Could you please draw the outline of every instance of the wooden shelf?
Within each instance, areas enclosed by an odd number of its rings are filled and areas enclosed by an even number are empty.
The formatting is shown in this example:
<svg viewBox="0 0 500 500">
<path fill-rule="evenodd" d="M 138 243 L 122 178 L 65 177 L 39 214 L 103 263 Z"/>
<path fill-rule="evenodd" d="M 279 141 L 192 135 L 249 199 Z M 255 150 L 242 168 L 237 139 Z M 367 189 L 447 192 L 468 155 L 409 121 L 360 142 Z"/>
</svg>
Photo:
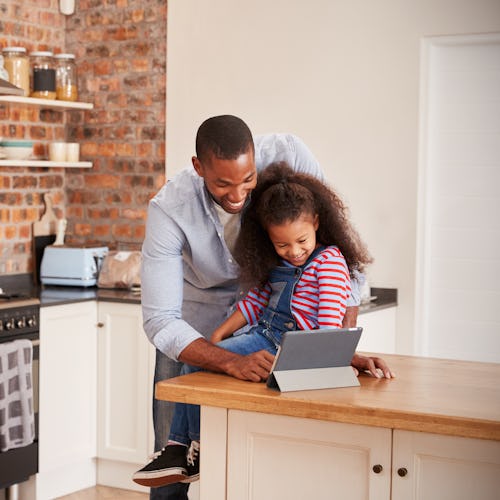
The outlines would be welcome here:
<svg viewBox="0 0 500 500">
<path fill-rule="evenodd" d="M 0 102 L 4 102 L 22 104 L 27 104 L 41 106 L 49 108 L 72 109 L 80 110 L 84 110 L 93 109 L 94 106 L 93 103 L 79 102 L 57 100 L 17 96 L 9 96 L 2 95 L 0 98 Z"/>
<path fill-rule="evenodd" d="M 92 168 L 92 162 L 85 161 L 75 162 L 56 162 L 45 160 L 0 160 L 0 167 L 49 167 L 72 168 Z"/>
</svg>

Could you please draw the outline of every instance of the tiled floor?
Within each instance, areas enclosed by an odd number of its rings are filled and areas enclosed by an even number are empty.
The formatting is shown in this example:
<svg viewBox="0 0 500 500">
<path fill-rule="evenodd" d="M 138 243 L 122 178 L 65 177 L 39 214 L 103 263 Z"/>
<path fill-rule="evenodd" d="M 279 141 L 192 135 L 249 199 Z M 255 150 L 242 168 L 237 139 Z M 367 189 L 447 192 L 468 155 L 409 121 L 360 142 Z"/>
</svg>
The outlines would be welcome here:
<svg viewBox="0 0 500 500">
<path fill-rule="evenodd" d="M 149 494 L 141 493 L 128 490 L 119 489 L 102 486 L 98 486 L 82 490 L 60 498 L 57 500 L 116 500 L 144 500 L 149 499 Z"/>
</svg>

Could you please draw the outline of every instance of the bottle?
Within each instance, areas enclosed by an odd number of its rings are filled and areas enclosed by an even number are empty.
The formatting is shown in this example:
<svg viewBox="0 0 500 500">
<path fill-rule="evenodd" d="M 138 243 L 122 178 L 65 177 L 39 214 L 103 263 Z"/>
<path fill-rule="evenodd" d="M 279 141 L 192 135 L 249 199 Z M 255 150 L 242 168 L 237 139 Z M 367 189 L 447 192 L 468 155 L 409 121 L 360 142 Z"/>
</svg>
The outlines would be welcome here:
<svg viewBox="0 0 500 500">
<path fill-rule="evenodd" d="M 4 58 L 4 66 L 9 75 L 9 82 L 23 89 L 25 97 L 30 95 L 30 79 L 29 60 L 24 47 L 5 47 L 2 51 Z"/>
<path fill-rule="evenodd" d="M 32 86 L 31 96 L 39 98 L 54 99 L 56 98 L 56 72 L 52 52 L 46 51 L 30 52 L 31 64 Z"/>
<path fill-rule="evenodd" d="M 56 63 L 56 98 L 60 100 L 71 101 L 77 101 L 78 99 L 77 70 L 76 72 L 75 57 L 73 54 L 65 53 L 54 55 Z"/>
</svg>

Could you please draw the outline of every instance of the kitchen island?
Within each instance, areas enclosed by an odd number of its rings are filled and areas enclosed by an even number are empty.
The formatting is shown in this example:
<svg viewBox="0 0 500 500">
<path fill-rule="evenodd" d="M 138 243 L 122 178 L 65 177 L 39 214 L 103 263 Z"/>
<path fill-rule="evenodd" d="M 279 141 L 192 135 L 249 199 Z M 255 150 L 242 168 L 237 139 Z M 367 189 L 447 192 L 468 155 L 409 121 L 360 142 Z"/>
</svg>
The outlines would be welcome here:
<svg viewBox="0 0 500 500">
<path fill-rule="evenodd" d="M 364 374 L 360 376 L 360 386 L 340 389 L 281 393 L 268 389 L 265 385 L 240 381 L 224 375 L 201 372 L 157 383 L 156 398 L 202 405 L 201 499 L 301 499 L 305 498 L 394 499 L 497 499 L 500 488 L 500 365 L 392 355 L 383 355 L 398 377 L 392 380 L 376 379 Z"/>
</svg>

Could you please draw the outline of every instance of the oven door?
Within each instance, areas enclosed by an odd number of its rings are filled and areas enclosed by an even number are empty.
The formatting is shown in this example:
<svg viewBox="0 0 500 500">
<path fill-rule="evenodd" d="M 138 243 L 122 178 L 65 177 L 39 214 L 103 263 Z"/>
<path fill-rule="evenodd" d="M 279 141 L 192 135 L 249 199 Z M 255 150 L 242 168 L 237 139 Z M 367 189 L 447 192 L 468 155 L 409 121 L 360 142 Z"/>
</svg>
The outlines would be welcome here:
<svg viewBox="0 0 500 500">
<path fill-rule="evenodd" d="M 4 452 L 0 452 L 0 490 L 25 481 L 31 476 L 38 472 L 38 419 L 39 397 L 39 333 L 23 335 L 23 338 L 28 338 L 32 341 L 33 347 L 33 361 L 32 368 L 33 390 L 33 397 L 35 424 L 35 441 L 29 445 L 24 447 L 11 449 Z"/>
</svg>

